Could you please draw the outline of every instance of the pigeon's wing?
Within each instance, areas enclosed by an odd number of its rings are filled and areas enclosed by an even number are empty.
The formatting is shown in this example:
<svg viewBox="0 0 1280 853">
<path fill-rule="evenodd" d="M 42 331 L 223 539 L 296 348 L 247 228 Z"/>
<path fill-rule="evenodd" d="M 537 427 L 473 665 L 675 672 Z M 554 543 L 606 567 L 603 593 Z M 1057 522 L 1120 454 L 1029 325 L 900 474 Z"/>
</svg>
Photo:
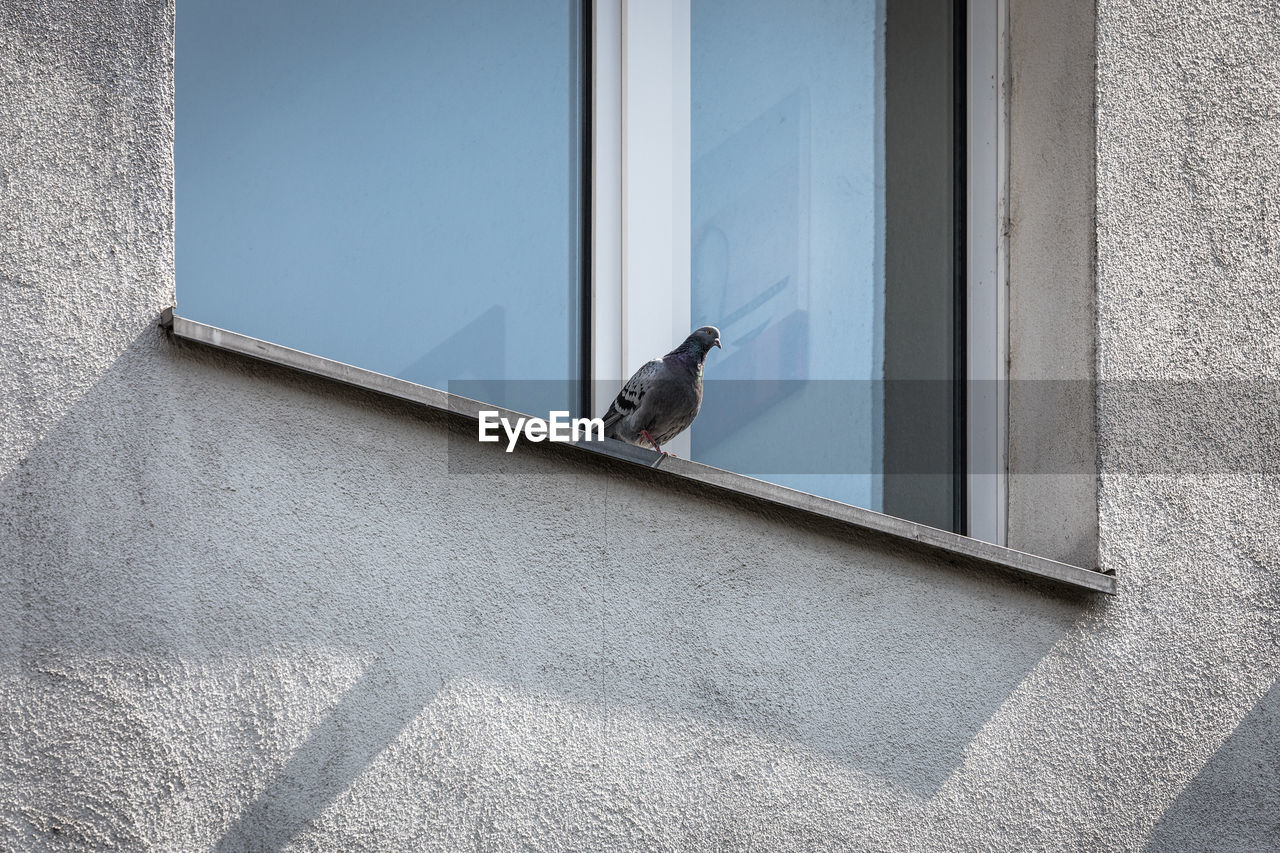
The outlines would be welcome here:
<svg viewBox="0 0 1280 853">
<path fill-rule="evenodd" d="M 609 429 L 621 419 L 633 413 L 641 406 L 645 396 L 660 378 L 664 370 L 664 365 L 662 359 L 655 359 L 643 365 L 627 382 L 613 401 L 603 418 L 605 429 Z"/>
</svg>

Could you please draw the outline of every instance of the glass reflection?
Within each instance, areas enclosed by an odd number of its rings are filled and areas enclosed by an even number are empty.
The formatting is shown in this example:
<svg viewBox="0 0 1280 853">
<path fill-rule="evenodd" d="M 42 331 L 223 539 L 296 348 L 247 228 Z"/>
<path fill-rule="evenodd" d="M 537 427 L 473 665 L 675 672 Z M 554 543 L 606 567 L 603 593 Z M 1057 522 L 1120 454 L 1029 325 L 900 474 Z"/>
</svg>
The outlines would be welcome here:
<svg viewBox="0 0 1280 853">
<path fill-rule="evenodd" d="M 178 7 L 176 69 L 176 242 L 179 312 L 193 319 L 435 387 L 460 379 L 560 379 L 560 383 L 514 383 L 493 402 L 530 411 L 577 407 L 580 355 L 581 39 L 577 2 L 379 0 L 357 4 L 335 0 L 181 0 Z M 541 400 L 521 399 L 520 388 L 539 389 Z"/>
<path fill-rule="evenodd" d="M 692 327 L 712 323 L 720 327 L 725 350 L 708 358 L 706 403 L 693 431 L 693 455 L 698 460 L 846 502 L 952 527 L 953 416 L 947 389 L 954 379 L 954 264 L 951 4 L 876 0 L 693 0 L 691 25 L 692 147 Z M 928 468 L 897 474 L 906 411 L 937 426 L 917 433 L 909 453 L 933 454 Z M 925 354 L 904 360 L 899 354 L 914 345 Z M 933 380 L 911 386 L 929 392 L 906 391 L 905 379 Z M 922 93 L 942 99 L 915 106 Z M 934 21 L 923 27 L 909 22 L 923 18 Z"/>
</svg>

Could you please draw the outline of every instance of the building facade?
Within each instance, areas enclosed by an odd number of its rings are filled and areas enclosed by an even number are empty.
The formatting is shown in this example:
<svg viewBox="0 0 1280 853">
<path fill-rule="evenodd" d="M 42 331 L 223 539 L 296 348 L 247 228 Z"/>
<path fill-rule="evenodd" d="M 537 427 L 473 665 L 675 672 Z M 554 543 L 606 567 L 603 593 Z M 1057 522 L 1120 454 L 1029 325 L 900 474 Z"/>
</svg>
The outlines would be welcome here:
<svg viewBox="0 0 1280 853">
<path fill-rule="evenodd" d="M 15 0 L 0 8 L 0 204 L 6 229 L 0 245 L 0 661 L 0 845 L 7 849 L 279 850 L 528 849 L 741 850 L 1280 850 L 1280 521 L 1275 456 L 1280 338 L 1280 5 L 1259 0 L 1226 3 L 1099 0 L 1097 7 L 1010 0 L 1010 376 L 1086 380 L 1085 412 L 1049 418 L 1011 403 L 1010 458 L 1065 443 L 1097 458 L 1097 475 L 1011 477 L 1008 539 L 1015 547 L 1115 574 L 1116 596 L 1031 581 L 831 520 L 608 460 L 532 447 L 509 455 L 474 443 L 470 426 L 453 416 L 172 338 L 160 324 L 174 300 L 173 109 L 174 3 L 157 0 L 92 4 Z"/>
</svg>

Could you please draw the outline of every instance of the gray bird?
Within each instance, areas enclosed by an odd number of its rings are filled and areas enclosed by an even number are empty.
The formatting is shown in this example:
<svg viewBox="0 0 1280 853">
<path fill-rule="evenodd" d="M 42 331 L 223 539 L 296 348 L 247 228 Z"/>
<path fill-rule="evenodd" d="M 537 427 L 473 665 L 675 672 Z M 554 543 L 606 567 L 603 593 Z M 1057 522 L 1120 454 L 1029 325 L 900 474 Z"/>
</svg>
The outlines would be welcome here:
<svg viewBox="0 0 1280 853">
<path fill-rule="evenodd" d="M 605 435 L 637 446 L 652 447 L 664 455 L 660 445 L 669 441 L 690 426 L 699 412 L 703 394 L 703 368 L 706 357 L 711 347 L 721 347 L 719 330 L 712 326 L 705 326 L 696 330 L 680 345 L 663 357 L 647 362 L 628 381 L 614 400 L 604 416 Z"/>
</svg>

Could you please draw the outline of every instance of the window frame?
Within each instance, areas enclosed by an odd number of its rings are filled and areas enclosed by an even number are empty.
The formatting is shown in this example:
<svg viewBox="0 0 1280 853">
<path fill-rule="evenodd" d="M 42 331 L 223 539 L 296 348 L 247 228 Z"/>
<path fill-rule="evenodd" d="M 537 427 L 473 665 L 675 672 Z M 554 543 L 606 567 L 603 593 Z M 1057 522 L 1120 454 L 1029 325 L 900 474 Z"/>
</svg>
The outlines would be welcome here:
<svg viewBox="0 0 1280 853">
<path fill-rule="evenodd" d="M 966 7 L 966 188 L 966 449 L 967 535 L 1004 546 L 1008 541 L 1008 391 L 1009 339 L 1008 273 L 1009 125 L 1008 97 L 1009 51 L 1008 0 L 968 0 Z"/>
</svg>

